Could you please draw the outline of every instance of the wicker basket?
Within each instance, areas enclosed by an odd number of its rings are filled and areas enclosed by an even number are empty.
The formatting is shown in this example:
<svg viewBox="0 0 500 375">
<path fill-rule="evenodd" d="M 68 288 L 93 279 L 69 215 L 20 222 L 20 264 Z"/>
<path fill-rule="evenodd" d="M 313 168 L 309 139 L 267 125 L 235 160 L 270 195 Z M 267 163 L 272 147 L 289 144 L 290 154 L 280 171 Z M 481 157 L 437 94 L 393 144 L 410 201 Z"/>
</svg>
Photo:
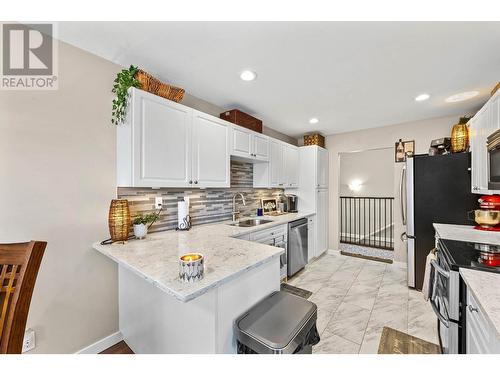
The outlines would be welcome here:
<svg viewBox="0 0 500 375">
<path fill-rule="evenodd" d="M 134 77 L 140 82 L 140 88 L 151 93 L 162 97 L 176 102 L 180 102 L 183 98 L 185 91 L 184 89 L 169 85 L 162 82 L 143 70 L 139 70 Z"/>
<path fill-rule="evenodd" d="M 304 145 L 306 146 L 311 145 L 315 145 L 319 146 L 323 148 L 325 147 L 325 138 L 320 134 L 316 133 L 314 134 L 304 135 Z"/>
</svg>

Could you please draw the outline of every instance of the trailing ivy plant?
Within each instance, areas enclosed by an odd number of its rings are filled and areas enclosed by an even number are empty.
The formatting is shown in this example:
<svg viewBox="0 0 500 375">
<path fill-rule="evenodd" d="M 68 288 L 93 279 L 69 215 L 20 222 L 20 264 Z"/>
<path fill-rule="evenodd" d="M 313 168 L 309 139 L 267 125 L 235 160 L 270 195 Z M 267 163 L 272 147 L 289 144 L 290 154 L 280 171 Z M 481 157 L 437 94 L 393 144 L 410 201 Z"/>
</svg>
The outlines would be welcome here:
<svg viewBox="0 0 500 375">
<path fill-rule="evenodd" d="M 113 86 L 112 92 L 116 94 L 116 98 L 113 100 L 112 107 L 112 118 L 111 120 L 112 124 L 117 125 L 121 124 L 125 120 L 128 98 L 128 89 L 131 87 L 140 87 L 140 82 L 135 78 L 135 74 L 139 71 L 138 67 L 131 65 L 128 69 L 124 69 L 118 73 Z"/>
</svg>

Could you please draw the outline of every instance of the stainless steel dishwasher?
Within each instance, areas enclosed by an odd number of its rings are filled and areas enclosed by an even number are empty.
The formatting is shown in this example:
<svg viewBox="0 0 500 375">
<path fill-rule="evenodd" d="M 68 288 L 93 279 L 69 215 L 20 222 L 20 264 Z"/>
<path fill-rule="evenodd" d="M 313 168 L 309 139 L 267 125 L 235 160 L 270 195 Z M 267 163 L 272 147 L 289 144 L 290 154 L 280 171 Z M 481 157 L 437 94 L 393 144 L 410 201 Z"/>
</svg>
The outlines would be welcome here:
<svg viewBox="0 0 500 375">
<path fill-rule="evenodd" d="M 291 277 L 303 268 L 307 264 L 308 256 L 308 221 L 306 217 L 289 223 L 288 226 L 288 240 L 287 263 L 287 276 Z"/>
</svg>

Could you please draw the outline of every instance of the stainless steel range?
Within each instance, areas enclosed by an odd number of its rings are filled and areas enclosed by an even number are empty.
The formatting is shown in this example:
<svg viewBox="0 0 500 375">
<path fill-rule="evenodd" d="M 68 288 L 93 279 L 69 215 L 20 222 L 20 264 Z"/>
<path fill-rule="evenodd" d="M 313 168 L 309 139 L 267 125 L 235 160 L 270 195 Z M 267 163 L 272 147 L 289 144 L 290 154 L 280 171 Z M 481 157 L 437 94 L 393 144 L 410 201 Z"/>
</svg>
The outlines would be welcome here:
<svg viewBox="0 0 500 375">
<path fill-rule="evenodd" d="M 475 243 L 451 240 L 440 239 L 436 241 L 437 255 L 437 261 L 431 261 L 431 294 L 430 303 L 438 318 L 438 330 L 440 342 L 443 353 L 452 354 L 465 353 L 466 299 L 466 284 L 460 279 L 459 268 L 469 268 L 487 272 L 500 273 L 500 245 Z"/>
</svg>

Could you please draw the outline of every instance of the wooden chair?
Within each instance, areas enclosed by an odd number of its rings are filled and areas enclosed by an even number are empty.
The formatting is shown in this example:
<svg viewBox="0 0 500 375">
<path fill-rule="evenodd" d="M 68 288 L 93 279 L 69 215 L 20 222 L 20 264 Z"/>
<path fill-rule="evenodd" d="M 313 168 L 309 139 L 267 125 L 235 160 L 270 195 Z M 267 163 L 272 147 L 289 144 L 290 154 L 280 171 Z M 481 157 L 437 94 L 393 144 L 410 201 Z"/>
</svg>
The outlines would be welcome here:
<svg viewBox="0 0 500 375">
<path fill-rule="evenodd" d="M 25 328 L 30 304 L 36 279 L 41 262 L 47 243 L 38 241 L 32 241 L 27 243 L 7 244 L 0 244 L 0 354 L 21 354 Z"/>
</svg>

